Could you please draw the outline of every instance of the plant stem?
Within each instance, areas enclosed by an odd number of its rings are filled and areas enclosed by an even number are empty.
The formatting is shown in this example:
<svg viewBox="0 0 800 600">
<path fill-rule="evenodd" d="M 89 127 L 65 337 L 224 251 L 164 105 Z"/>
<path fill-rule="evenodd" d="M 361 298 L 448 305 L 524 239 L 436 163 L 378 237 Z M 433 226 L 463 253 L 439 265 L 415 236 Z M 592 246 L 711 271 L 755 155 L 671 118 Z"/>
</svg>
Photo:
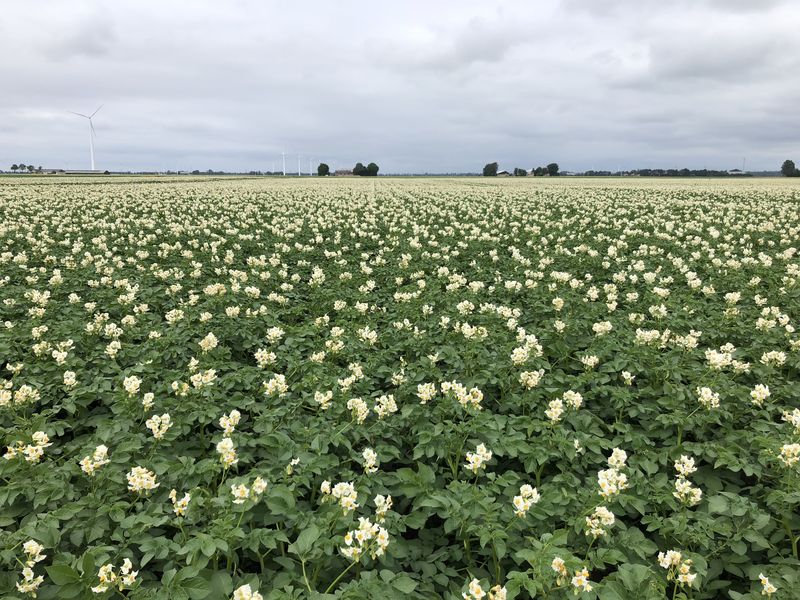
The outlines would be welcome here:
<svg viewBox="0 0 800 600">
<path fill-rule="evenodd" d="M 344 576 L 356 563 L 356 561 L 352 561 L 327 588 L 324 593 L 326 594 L 330 592 L 335 586 Z"/>
<path fill-rule="evenodd" d="M 800 536 L 794 537 L 793 531 L 790 526 L 787 517 L 784 515 L 781 520 L 782 525 L 786 532 L 792 546 L 792 553 L 794 558 L 797 559 L 798 557 L 798 539 L 800 539 Z"/>
<path fill-rule="evenodd" d="M 495 582 L 501 582 L 500 563 L 497 555 L 496 548 L 494 542 L 492 544 L 492 556 L 494 564 L 495 578 Z"/>
<path fill-rule="evenodd" d="M 305 560 L 301 558 L 301 562 L 303 577 L 304 581 L 309 592 L 310 593 L 312 593 L 312 589 L 307 576 L 306 571 L 305 564 Z"/>
</svg>

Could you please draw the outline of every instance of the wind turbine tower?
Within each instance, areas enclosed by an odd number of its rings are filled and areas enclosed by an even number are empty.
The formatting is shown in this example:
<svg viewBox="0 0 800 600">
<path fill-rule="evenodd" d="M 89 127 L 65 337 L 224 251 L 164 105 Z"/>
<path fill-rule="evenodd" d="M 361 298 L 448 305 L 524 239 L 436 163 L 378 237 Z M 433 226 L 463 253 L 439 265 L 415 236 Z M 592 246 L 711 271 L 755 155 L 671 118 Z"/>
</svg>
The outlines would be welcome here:
<svg viewBox="0 0 800 600">
<path fill-rule="evenodd" d="M 71 111 L 67 111 L 73 114 L 79 116 L 88 120 L 89 128 L 89 135 L 90 157 L 91 170 L 95 170 L 94 148 L 93 143 L 94 138 L 96 134 L 93 125 L 92 119 L 99 111 L 103 105 L 101 105 L 90 115 L 86 115 L 79 113 Z"/>
<path fill-rule="evenodd" d="M 282 157 L 283 171 L 282 169 L 283 176 L 286 176 L 286 163 L 285 152 L 282 152 Z"/>
</svg>

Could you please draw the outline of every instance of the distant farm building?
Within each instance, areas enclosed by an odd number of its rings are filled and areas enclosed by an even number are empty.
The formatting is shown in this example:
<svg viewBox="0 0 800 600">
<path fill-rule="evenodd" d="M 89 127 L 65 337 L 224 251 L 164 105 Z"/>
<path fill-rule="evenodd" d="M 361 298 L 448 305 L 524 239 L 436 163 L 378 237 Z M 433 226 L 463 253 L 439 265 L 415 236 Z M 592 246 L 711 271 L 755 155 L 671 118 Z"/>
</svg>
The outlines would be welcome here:
<svg viewBox="0 0 800 600">
<path fill-rule="evenodd" d="M 59 169 L 42 169 L 42 172 L 47 174 L 64 175 L 107 175 L 111 173 L 106 170 L 81 170 Z"/>
</svg>

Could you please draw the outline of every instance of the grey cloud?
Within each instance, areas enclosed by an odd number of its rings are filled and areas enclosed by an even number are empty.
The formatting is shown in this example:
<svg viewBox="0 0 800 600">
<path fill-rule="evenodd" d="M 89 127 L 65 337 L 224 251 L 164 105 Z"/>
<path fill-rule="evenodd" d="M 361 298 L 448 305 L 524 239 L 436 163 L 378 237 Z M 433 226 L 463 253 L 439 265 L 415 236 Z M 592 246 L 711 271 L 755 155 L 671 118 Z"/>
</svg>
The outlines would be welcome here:
<svg viewBox="0 0 800 600">
<path fill-rule="evenodd" d="M 101 58 L 109 53 L 116 39 L 113 23 L 106 16 L 99 14 L 94 14 L 86 18 L 77 18 L 75 22 L 65 24 L 52 34 L 52 38 L 42 42 L 42 50 L 49 59 L 56 61 L 61 61 L 76 57 Z"/>
<path fill-rule="evenodd" d="M 502 15 L 494 15 L 490 17 L 475 16 L 453 31 L 436 24 L 422 30 L 418 29 L 408 32 L 403 37 L 387 40 L 369 40 L 370 49 L 377 52 L 380 59 L 388 61 L 399 68 L 415 68 L 449 72 L 466 68 L 477 63 L 494 64 L 501 62 L 513 48 L 525 43 L 533 33 L 518 20 Z"/>
<path fill-rule="evenodd" d="M 540 165 L 555 160 L 568 169 L 669 165 L 723 167 L 736 166 L 745 152 L 753 168 L 774 168 L 788 155 L 800 160 L 798 106 L 800 81 L 786 74 L 798 71 L 800 40 L 795 40 L 796 10 L 792 2 L 609 0 L 544 0 L 534 6 L 522 0 L 505 0 L 489 5 L 472 0 L 381 4 L 358 2 L 290 4 L 241 0 L 235 3 L 130 1 L 107 2 L 44 0 L 33 14 L 21 2 L 9 6 L 0 25 L 0 53 L 25 58 L 0 63 L 0 81 L 8 82 L 0 96 L 0 169 L 21 160 L 49 165 L 87 166 L 88 154 L 85 123 L 65 111 L 86 112 L 105 102 L 96 120 L 98 165 L 108 169 L 193 168 L 269 169 L 285 149 L 294 170 L 298 152 L 306 170 L 310 156 L 346 166 L 358 160 L 377 160 L 383 172 L 474 171 L 495 158 L 506 167 Z"/>
</svg>

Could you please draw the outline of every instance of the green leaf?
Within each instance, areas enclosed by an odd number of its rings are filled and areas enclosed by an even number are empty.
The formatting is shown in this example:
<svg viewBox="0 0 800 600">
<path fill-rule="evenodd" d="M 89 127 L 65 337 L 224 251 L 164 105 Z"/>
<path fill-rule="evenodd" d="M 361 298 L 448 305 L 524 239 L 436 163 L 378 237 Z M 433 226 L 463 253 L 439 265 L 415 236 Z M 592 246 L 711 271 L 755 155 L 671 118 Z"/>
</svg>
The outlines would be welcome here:
<svg viewBox="0 0 800 600">
<path fill-rule="evenodd" d="M 207 597 L 211 591 L 209 582 L 201 577 L 194 577 L 180 582 L 180 586 L 188 595 L 193 600 L 201 600 Z"/>
<path fill-rule="evenodd" d="M 312 548 L 314 543 L 320 537 L 321 532 L 316 525 L 311 525 L 300 534 L 295 542 L 289 546 L 289 551 L 302 556 L 308 554 Z"/>
<path fill-rule="evenodd" d="M 647 567 L 643 565 L 629 563 L 621 565 L 618 570 L 618 574 L 619 578 L 628 590 L 635 591 L 639 589 L 642 583 L 646 581 L 651 576 L 651 570 Z"/>
<path fill-rule="evenodd" d="M 215 597 L 226 597 L 230 595 L 233 590 L 233 582 L 231 577 L 226 571 L 217 571 L 212 574 L 210 584 L 210 588 Z"/>
<path fill-rule="evenodd" d="M 80 574 L 74 569 L 66 565 L 52 565 L 45 568 L 49 577 L 55 584 L 61 586 L 76 582 L 76 581 L 80 580 Z"/>
<path fill-rule="evenodd" d="M 396 589 L 406 594 L 409 594 L 415 590 L 417 586 L 417 582 L 405 575 L 401 575 L 392 581 L 392 586 Z"/>
<path fill-rule="evenodd" d="M 272 513 L 277 516 L 289 514 L 295 507 L 295 497 L 288 489 L 282 486 L 275 486 L 270 490 L 266 499 L 266 504 Z"/>
<path fill-rule="evenodd" d="M 405 517 L 403 521 L 406 526 L 410 529 L 418 530 L 422 528 L 427 520 L 428 516 L 424 514 L 420 511 L 415 511 Z"/>
<path fill-rule="evenodd" d="M 716 514 L 726 514 L 729 509 L 729 504 L 728 500 L 724 497 L 720 495 L 717 495 L 709 497 L 708 502 L 708 507 L 709 513 Z"/>
</svg>

